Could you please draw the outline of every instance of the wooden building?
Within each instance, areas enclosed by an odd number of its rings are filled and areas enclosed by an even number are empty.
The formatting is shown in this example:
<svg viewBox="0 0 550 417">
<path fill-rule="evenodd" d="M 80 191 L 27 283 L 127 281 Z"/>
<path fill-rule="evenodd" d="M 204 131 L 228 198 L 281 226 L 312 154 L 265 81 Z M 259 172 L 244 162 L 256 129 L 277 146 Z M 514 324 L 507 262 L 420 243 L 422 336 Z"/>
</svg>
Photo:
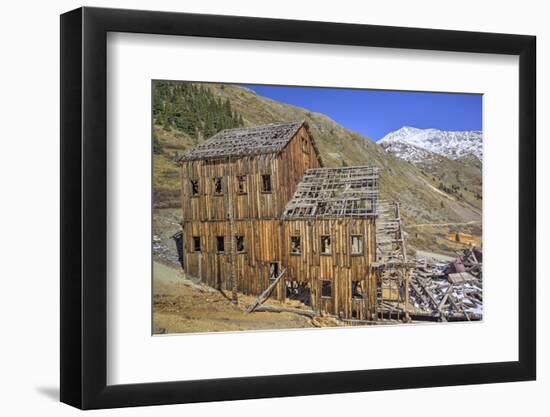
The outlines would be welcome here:
<svg viewBox="0 0 550 417">
<path fill-rule="evenodd" d="M 185 272 L 214 287 L 232 291 L 234 298 L 240 292 L 257 296 L 272 285 L 272 296 L 282 300 L 286 298 L 299 298 L 320 314 L 329 314 L 348 319 L 373 319 L 376 313 L 377 298 L 377 283 L 373 265 L 376 261 L 376 218 L 378 199 L 378 170 L 372 167 L 325 168 L 306 122 L 293 122 L 224 130 L 180 157 L 182 180 L 182 261 Z"/>
</svg>

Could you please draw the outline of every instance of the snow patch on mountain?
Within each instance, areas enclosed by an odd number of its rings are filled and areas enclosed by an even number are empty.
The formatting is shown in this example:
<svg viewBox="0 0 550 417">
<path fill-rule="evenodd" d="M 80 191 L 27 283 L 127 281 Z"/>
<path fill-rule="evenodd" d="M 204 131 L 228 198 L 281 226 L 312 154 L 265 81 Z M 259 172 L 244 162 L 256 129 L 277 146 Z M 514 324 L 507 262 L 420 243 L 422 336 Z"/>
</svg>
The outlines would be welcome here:
<svg viewBox="0 0 550 417">
<path fill-rule="evenodd" d="M 422 150 L 444 156 L 451 159 L 455 160 L 470 154 L 476 156 L 481 162 L 482 158 L 482 131 L 444 131 L 437 129 L 420 129 L 408 126 L 405 126 L 400 129 L 388 134 L 378 142 L 383 148 L 401 158 L 413 162 L 421 162 L 423 158 L 429 157 L 429 155 L 422 155 Z"/>
<path fill-rule="evenodd" d="M 401 159 L 414 163 L 423 163 L 432 158 L 437 155 L 429 151 L 424 149 L 404 142 L 396 141 L 385 143 L 380 143 L 381 146 L 388 152 L 392 154 Z"/>
</svg>

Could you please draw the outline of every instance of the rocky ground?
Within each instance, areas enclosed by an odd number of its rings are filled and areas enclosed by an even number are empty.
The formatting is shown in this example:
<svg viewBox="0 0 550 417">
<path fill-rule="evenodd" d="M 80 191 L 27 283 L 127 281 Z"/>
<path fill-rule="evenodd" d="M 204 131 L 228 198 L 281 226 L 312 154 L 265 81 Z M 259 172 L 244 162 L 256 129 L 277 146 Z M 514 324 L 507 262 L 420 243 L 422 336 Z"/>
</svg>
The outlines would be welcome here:
<svg viewBox="0 0 550 417">
<path fill-rule="evenodd" d="M 317 318 L 311 319 L 297 314 L 289 313 L 255 312 L 250 314 L 245 313 L 246 307 L 254 302 L 257 298 L 240 294 L 238 305 L 231 304 L 230 295 L 199 283 L 188 277 L 176 267 L 156 261 L 154 265 L 153 296 L 153 334 L 209 332 L 230 331 L 288 329 L 337 326 L 342 324 L 331 318 Z M 281 306 L 299 308 L 308 308 L 295 301 L 288 301 L 283 304 L 269 299 L 265 305 Z"/>
</svg>

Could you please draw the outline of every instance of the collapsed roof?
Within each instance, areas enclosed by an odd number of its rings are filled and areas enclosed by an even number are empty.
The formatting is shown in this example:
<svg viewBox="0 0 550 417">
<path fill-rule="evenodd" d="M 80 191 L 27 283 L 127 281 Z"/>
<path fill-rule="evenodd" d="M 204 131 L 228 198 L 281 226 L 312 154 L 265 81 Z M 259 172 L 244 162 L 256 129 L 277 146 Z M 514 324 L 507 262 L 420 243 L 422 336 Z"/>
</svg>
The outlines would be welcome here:
<svg viewBox="0 0 550 417">
<path fill-rule="evenodd" d="M 307 170 L 295 193 L 286 206 L 282 217 L 286 219 L 299 218 L 367 217 L 376 215 L 376 209 L 378 194 L 378 167 L 359 166 L 357 167 L 327 168 L 319 168 Z"/>
<path fill-rule="evenodd" d="M 226 129 L 221 131 L 203 143 L 183 154 L 178 161 L 185 161 L 205 159 L 218 159 L 230 157 L 240 157 L 264 154 L 279 153 L 294 136 L 302 125 L 308 128 L 306 121 L 296 121 L 287 123 L 277 123 L 245 128 Z"/>
</svg>

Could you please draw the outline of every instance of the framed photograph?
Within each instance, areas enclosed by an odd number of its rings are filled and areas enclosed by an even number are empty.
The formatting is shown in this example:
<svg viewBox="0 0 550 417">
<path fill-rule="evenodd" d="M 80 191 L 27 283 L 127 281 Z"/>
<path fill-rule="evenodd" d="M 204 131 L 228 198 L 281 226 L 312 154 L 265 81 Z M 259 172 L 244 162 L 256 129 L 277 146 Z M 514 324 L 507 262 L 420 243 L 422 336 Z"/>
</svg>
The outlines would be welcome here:
<svg viewBox="0 0 550 417">
<path fill-rule="evenodd" d="M 530 36 L 240 17 L 93 8 L 81 8 L 61 15 L 61 401 L 83 409 L 182 403 L 534 380 L 536 375 L 535 38 Z"/>
</svg>

